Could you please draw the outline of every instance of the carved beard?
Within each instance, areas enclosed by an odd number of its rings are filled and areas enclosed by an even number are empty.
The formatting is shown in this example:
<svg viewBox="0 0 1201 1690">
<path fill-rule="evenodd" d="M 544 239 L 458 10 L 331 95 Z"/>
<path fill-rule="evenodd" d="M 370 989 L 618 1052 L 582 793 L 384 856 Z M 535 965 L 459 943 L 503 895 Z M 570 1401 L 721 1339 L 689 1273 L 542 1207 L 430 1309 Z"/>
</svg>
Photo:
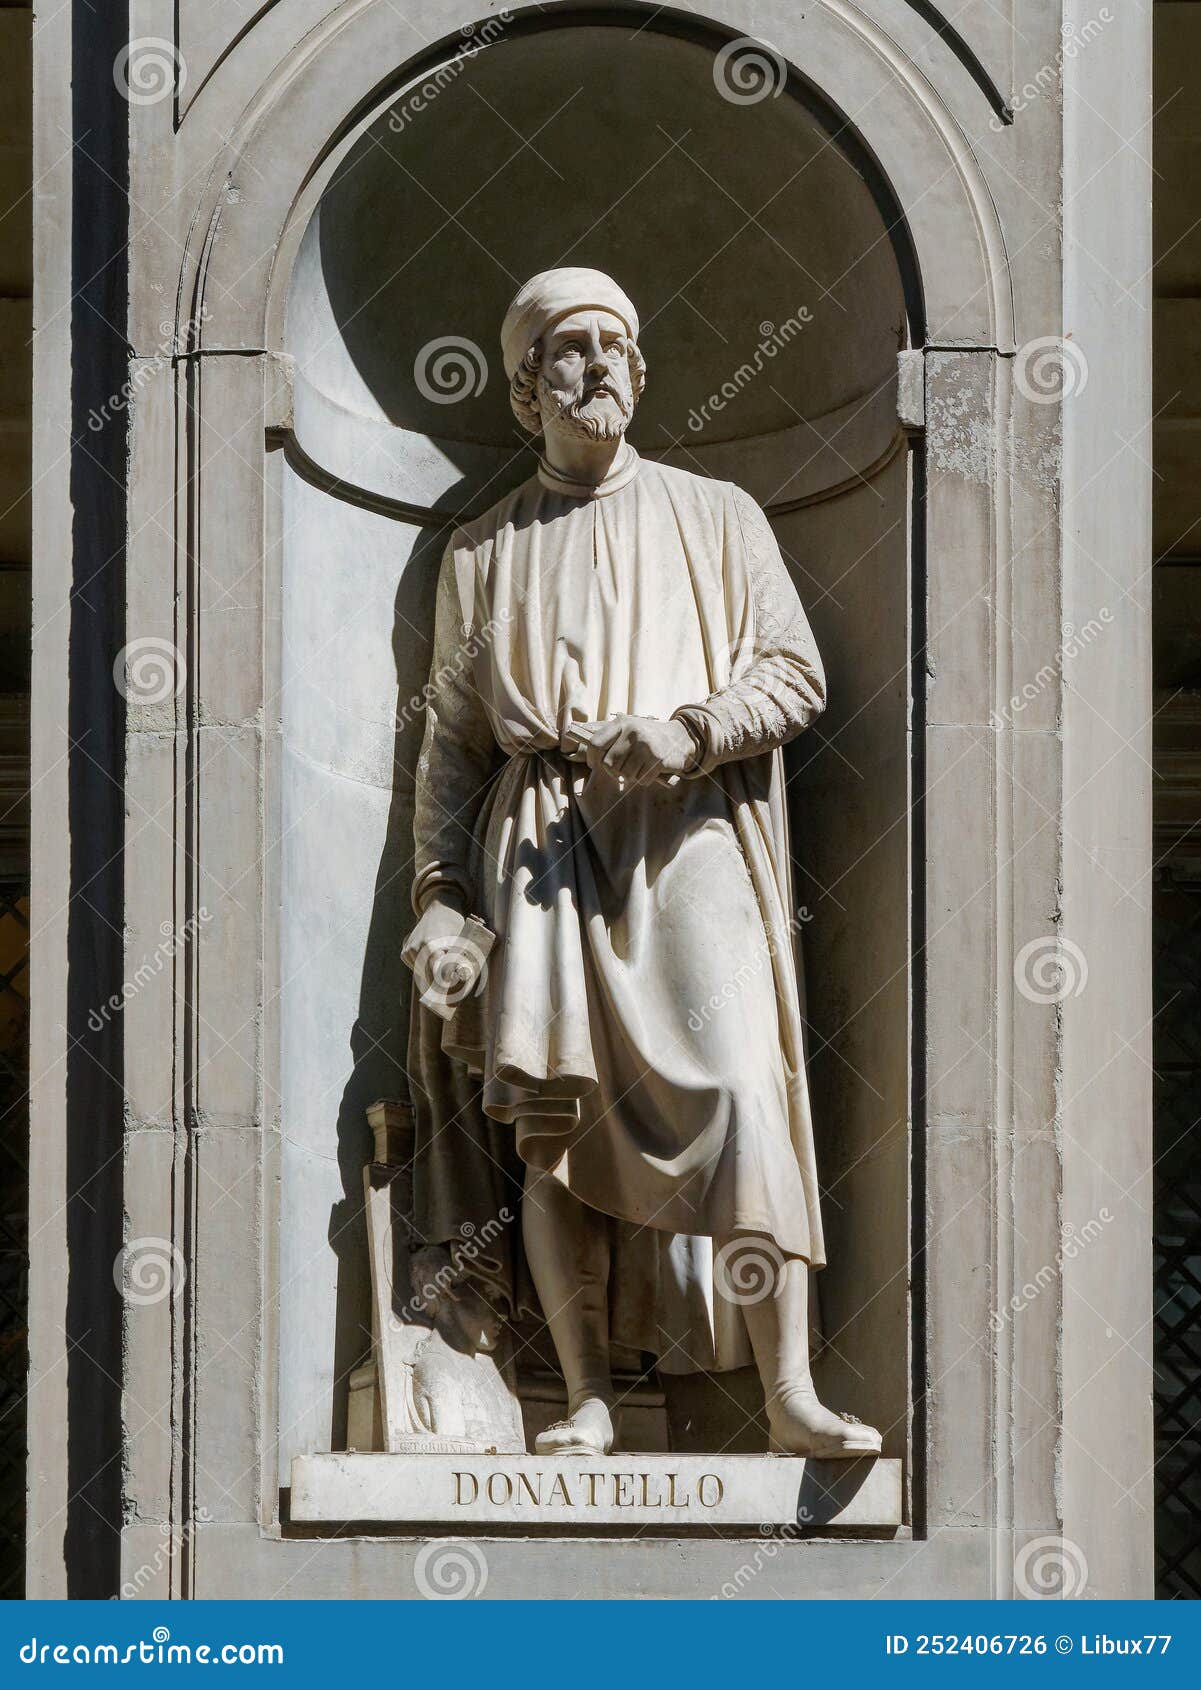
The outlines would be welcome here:
<svg viewBox="0 0 1201 1690">
<path fill-rule="evenodd" d="M 595 441 L 605 441 L 621 437 L 628 427 L 633 414 L 633 402 L 622 395 L 611 390 L 598 398 L 594 393 L 585 398 L 581 392 L 569 397 L 555 390 L 540 375 L 537 385 L 537 396 L 545 428 L 555 427 L 575 437 Z"/>
</svg>

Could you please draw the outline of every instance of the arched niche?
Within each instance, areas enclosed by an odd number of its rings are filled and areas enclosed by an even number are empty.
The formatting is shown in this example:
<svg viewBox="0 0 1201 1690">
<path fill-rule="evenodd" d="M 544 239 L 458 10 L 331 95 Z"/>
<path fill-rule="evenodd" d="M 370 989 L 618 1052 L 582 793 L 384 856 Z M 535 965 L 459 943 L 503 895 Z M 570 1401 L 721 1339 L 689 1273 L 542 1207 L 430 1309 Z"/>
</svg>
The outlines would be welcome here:
<svg viewBox="0 0 1201 1690">
<path fill-rule="evenodd" d="M 427 433 L 351 360 L 326 375 L 312 337 L 332 299 L 319 258 L 325 195 L 377 122 L 436 70 L 461 58 L 450 0 L 423 0 L 417 21 L 430 51 L 400 67 L 387 0 L 360 0 L 310 32 L 245 109 L 199 205 L 181 274 L 179 349 L 195 353 L 189 431 L 194 463 L 203 459 L 204 430 L 258 403 L 278 451 L 269 455 L 265 487 L 242 449 L 223 459 L 248 513 L 262 504 L 263 630 L 242 654 L 252 672 L 264 652 L 263 695 L 271 716 L 283 689 L 287 756 L 269 752 L 263 775 L 246 768 L 265 816 L 279 815 L 282 871 L 268 873 L 263 963 L 268 986 L 335 946 L 342 960 L 284 1003 L 278 1056 L 268 1049 L 267 1096 L 292 1163 L 278 1220 L 281 1329 L 265 1353 L 263 1387 L 270 1404 L 279 1360 L 279 1457 L 337 1442 L 343 1418 L 333 1381 L 361 1348 L 363 1250 L 354 1223 L 362 1156 L 361 1103 L 392 1089 L 404 1049 L 396 937 L 407 917 L 403 885 L 387 858 L 407 849 L 406 780 L 419 713 L 404 706 L 423 673 L 430 589 L 446 518 L 473 498 L 472 450 L 509 457 L 497 434 Z M 842 426 L 837 405 L 775 430 L 738 434 L 739 407 L 689 447 L 707 470 L 748 484 L 770 508 L 836 682 L 831 711 L 794 772 L 803 896 L 815 914 L 808 938 L 817 1106 L 838 1131 L 823 1134 L 832 1250 L 851 1271 L 825 1276 L 831 1384 L 889 1427 L 889 1448 L 904 1449 L 909 1358 L 903 1303 L 909 1274 L 907 1124 L 909 933 L 907 698 L 910 591 L 911 470 L 879 391 Z M 802 13 L 785 0 L 765 0 L 761 31 L 789 63 L 789 85 L 765 113 L 805 145 L 793 101 L 822 134 L 822 148 L 846 153 L 848 193 L 876 203 L 880 246 L 898 256 L 882 295 L 905 307 L 870 321 L 900 323 L 914 346 L 1006 351 L 1013 347 L 1012 305 L 1000 226 L 980 168 L 936 87 L 862 13 L 838 0 L 817 0 Z M 714 51 L 746 26 L 735 0 L 672 8 L 519 6 L 491 55 L 516 54 L 543 32 L 643 17 L 642 36 Z M 242 698 L 226 621 L 199 608 L 194 689 L 202 720 L 210 694 Z M 789 430 L 813 426 L 824 462 L 781 499 L 760 479 L 765 453 L 784 442 L 789 473 L 799 468 Z M 883 453 L 850 453 L 846 488 L 828 470 L 862 415 L 889 433 Z M 959 495 L 917 515 L 917 536 L 933 550 L 955 534 Z M 191 539 L 231 496 L 201 462 Z M 371 628 L 372 652 L 334 649 L 333 634 L 351 623 Z M 372 882 L 350 943 L 342 889 Z M 450 116 L 457 72 L 431 112 L 431 131 Z M 357 1014 L 366 998 L 390 1007 L 379 1025 Z M 277 656 L 273 631 L 283 602 L 284 652 Z M 300 353 L 300 379 L 289 385 L 280 372 Z M 299 825 L 313 808 L 325 812 L 320 832 Z M 327 424 L 329 406 L 351 418 L 344 432 Z M 308 774 L 311 787 L 286 797 L 288 780 Z M 390 645 L 392 696 L 380 695 Z M 877 1065 L 888 1068 L 889 1092 L 874 1083 Z M 264 360 L 261 385 L 243 354 Z M 671 206 L 659 202 L 656 218 L 670 229 Z M 847 834 L 876 845 L 851 851 Z"/>
<path fill-rule="evenodd" d="M 732 103 L 714 83 L 715 44 L 648 27 L 622 56 L 623 73 L 570 98 L 579 67 L 604 67 L 615 35 L 598 23 L 560 24 L 468 58 L 418 113 L 407 95 L 373 118 L 330 175 L 298 246 L 283 337 L 294 397 L 284 473 L 282 757 L 282 1406 L 283 1460 L 339 1439 L 344 1378 L 370 1336 L 357 1208 L 368 1102 L 404 1091 L 408 980 L 397 953 L 408 921 L 413 776 L 424 720 L 419 698 L 428 670 L 431 595 L 443 546 L 456 517 L 485 509 L 534 464 L 509 407 L 495 336 L 509 298 L 525 275 L 561 262 L 610 268 L 638 303 L 649 379 L 631 436 L 643 452 L 747 487 L 768 509 L 829 663 L 833 703 L 820 731 L 790 755 L 795 865 L 804 926 L 819 1151 L 829 1180 L 833 1264 L 823 1283 L 830 1393 L 890 1428 L 889 1453 L 903 1454 L 907 1404 L 908 1106 L 908 480 L 896 396 L 897 357 L 910 329 L 903 277 L 874 186 L 799 98 Z M 713 1417 L 711 1448 L 730 1438 L 716 1388 L 692 1418 Z M 518 133 L 531 139 L 506 166 L 504 147 Z"/>
</svg>

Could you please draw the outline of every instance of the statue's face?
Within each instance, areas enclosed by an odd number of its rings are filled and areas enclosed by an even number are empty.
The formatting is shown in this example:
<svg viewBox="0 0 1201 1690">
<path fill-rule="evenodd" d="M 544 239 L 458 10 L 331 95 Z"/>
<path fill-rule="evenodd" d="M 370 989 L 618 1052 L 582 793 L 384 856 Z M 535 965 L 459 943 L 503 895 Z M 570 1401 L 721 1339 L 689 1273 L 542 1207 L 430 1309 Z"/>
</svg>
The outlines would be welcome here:
<svg viewBox="0 0 1201 1690">
<path fill-rule="evenodd" d="M 594 310 L 579 312 L 561 320 L 543 336 L 537 397 L 544 428 L 592 440 L 614 439 L 625 433 L 634 412 L 634 401 L 629 358 L 629 337 L 623 321 L 611 312 Z"/>
</svg>

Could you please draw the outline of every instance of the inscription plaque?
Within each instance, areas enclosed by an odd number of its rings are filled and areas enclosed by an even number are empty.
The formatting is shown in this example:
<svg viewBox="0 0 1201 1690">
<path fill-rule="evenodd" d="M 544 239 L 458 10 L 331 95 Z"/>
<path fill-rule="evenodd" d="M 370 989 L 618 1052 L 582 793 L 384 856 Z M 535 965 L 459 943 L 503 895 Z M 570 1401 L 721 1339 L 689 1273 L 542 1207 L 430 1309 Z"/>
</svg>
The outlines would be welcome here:
<svg viewBox="0 0 1201 1690">
<path fill-rule="evenodd" d="M 850 1526 L 888 1528 L 902 1524 L 901 1462 L 869 1458 L 854 1462 L 766 1456 L 725 1457 L 624 1454 L 610 1457 L 438 1455 L 403 1460 L 378 1453 L 337 1452 L 296 1458 L 292 1464 L 291 1517 L 295 1522 L 349 1521 L 459 1525 L 626 1525 L 640 1531 L 650 1525 L 674 1527 Z"/>
</svg>

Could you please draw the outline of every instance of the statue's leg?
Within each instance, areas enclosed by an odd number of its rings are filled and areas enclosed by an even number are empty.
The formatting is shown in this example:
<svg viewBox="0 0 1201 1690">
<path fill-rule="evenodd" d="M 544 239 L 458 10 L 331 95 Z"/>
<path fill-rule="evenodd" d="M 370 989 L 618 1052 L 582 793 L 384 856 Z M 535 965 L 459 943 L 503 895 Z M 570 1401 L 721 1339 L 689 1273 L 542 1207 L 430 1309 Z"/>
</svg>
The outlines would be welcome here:
<svg viewBox="0 0 1201 1690">
<path fill-rule="evenodd" d="M 562 1452 L 608 1454 L 614 1438 L 611 1411 L 614 1402 L 609 1357 L 608 1283 L 610 1263 L 608 1219 L 581 1203 L 554 1177 L 531 1168 L 527 1169 L 523 1199 L 523 1239 L 526 1256 L 568 1390 L 568 1418 L 537 1437 L 535 1446 L 540 1454 Z"/>
<path fill-rule="evenodd" d="M 825 1409 L 818 1398 L 811 1374 L 809 1344 L 809 1266 L 802 1258 L 788 1258 L 781 1263 L 774 1282 L 759 1300 L 743 1304 L 743 1311 L 762 1382 L 773 1447 L 777 1453 L 826 1457 L 847 1457 L 880 1453 L 880 1433 L 848 1416 Z M 779 1261 L 779 1253 L 771 1240 L 742 1235 L 720 1247 L 744 1250 L 765 1262 Z"/>
</svg>

